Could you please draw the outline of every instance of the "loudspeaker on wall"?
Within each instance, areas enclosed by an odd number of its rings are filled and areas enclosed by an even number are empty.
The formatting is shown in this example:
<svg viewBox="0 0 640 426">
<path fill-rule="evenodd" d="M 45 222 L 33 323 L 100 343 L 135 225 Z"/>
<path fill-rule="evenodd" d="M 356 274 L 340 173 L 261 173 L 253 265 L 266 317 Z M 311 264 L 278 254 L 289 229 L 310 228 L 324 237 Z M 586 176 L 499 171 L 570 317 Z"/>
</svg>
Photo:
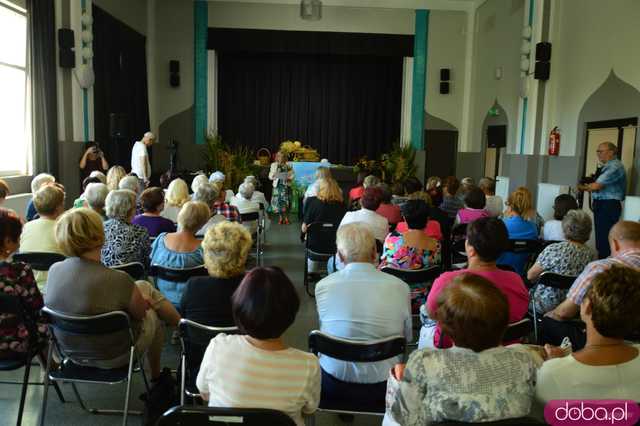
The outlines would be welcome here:
<svg viewBox="0 0 640 426">
<path fill-rule="evenodd" d="M 63 68 L 75 68 L 75 46 L 74 31 L 70 29 L 66 28 L 60 28 L 58 31 L 59 62 L 59 66 Z"/>
<path fill-rule="evenodd" d="M 180 62 L 177 60 L 170 60 L 169 63 L 170 78 L 169 81 L 171 87 L 179 87 L 180 85 L 180 73 L 179 75 L 180 67 Z"/>
</svg>

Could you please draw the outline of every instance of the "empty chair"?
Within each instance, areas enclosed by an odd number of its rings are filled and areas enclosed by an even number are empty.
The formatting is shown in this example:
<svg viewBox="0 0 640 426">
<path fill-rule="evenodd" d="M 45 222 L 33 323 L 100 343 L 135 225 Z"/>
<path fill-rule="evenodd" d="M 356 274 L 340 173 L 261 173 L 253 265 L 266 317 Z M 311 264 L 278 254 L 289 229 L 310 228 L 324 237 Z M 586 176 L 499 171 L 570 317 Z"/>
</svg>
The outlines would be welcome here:
<svg viewBox="0 0 640 426">
<path fill-rule="evenodd" d="M 336 238 L 337 226 L 331 223 L 323 223 L 315 222 L 307 225 L 306 231 L 304 269 L 304 285 L 308 294 L 313 297 L 314 293 L 309 288 L 309 280 L 308 261 L 321 262 L 327 262 L 336 252 Z"/>
</svg>

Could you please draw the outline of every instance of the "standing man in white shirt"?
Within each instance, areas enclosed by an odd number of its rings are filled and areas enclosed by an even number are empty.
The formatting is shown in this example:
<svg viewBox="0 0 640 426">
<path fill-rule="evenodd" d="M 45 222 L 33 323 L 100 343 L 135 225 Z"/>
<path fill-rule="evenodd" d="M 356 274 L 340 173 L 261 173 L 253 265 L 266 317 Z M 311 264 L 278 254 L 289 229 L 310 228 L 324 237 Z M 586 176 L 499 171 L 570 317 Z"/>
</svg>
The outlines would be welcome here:
<svg viewBox="0 0 640 426">
<path fill-rule="evenodd" d="M 155 138 L 154 134 L 150 132 L 145 132 L 141 141 L 136 141 L 133 146 L 131 160 L 131 171 L 137 175 L 139 179 L 143 182 L 145 187 L 148 187 L 151 175 L 151 168 L 147 148 L 155 143 Z"/>
</svg>

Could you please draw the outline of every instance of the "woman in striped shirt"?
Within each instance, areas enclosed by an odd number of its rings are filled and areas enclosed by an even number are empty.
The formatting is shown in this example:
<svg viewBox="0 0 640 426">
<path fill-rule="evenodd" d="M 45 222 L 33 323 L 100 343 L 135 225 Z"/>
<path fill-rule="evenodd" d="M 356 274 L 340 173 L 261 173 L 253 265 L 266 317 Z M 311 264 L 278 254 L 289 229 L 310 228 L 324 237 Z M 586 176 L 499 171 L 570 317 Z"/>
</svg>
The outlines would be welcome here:
<svg viewBox="0 0 640 426">
<path fill-rule="evenodd" d="M 211 407 L 235 407 L 276 409 L 287 414 L 300 426 L 304 424 L 302 414 L 311 414 L 317 409 L 320 397 L 320 371 L 318 359 L 312 354 L 288 347 L 283 341 L 282 335 L 293 322 L 299 308 L 299 298 L 291 282 L 281 269 L 276 267 L 258 267 L 248 273 L 232 297 L 232 308 L 234 319 L 243 335 L 218 334 L 210 343 L 205 353 L 196 382 L 201 395 Z"/>
</svg>

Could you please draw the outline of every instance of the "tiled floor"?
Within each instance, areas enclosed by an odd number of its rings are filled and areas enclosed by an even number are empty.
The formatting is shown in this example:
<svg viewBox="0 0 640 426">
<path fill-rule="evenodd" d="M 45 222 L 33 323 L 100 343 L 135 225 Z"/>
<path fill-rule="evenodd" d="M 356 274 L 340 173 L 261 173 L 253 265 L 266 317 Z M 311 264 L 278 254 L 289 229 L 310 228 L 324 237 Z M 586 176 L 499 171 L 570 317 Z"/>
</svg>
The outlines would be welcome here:
<svg viewBox="0 0 640 426">
<path fill-rule="evenodd" d="M 301 300 L 301 307 L 295 323 L 287 332 L 285 336 L 288 343 L 294 347 L 306 350 L 308 332 L 318 326 L 315 301 L 306 294 L 302 284 L 304 264 L 302 246 L 299 240 L 299 226 L 295 223 L 288 226 L 273 225 L 268 233 L 264 259 L 265 265 L 278 265 L 284 269 L 297 287 Z M 52 388 L 50 392 L 45 424 L 62 426 L 89 425 L 93 426 L 112 425 L 120 425 L 122 420 L 119 416 L 94 415 L 84 412 L 79 405 L 74 396 L 70 385 L 63 385 L 62 390 L 67 400 L 65 404 L 61 404 Z M 85 401 L 89 406 L 104 408 L 122 408 L 124 396 L 124 385 L 115 385 L 111 387 L 102 385 L 87 385 L 78 387 Z M 20 387 L 4 384 L 0 386 L 0 426 L 15 424 L 18 408 Z M 27 397 L 23 425 L 37 425 L 42 401 L 42 386 L 30 386 Z M 142 404 L 137 398 L 143 391 L 143 385 L 138 375 L 132 387 L 131 410 L 142 410 Z M 177 362 L 178 348 L 167 343 L 163 355 L 163 364 L 175 368 Z M 337 416 L 328 414 L 317 414 L 317 426 L 343 425 Z M 353 426 L 379 425 L 382 418 L 361 416 L 356 416 Z M 22 380 L 23 370 L 10 373 L 0 373 L 0 380 Z M 39 367 L 32 367 L 31 381 L 40 381 L 41 371 Z M 130 416 L 129 425 L 140 425 L 141 421 L 139 416 Z"/>
</svg>

